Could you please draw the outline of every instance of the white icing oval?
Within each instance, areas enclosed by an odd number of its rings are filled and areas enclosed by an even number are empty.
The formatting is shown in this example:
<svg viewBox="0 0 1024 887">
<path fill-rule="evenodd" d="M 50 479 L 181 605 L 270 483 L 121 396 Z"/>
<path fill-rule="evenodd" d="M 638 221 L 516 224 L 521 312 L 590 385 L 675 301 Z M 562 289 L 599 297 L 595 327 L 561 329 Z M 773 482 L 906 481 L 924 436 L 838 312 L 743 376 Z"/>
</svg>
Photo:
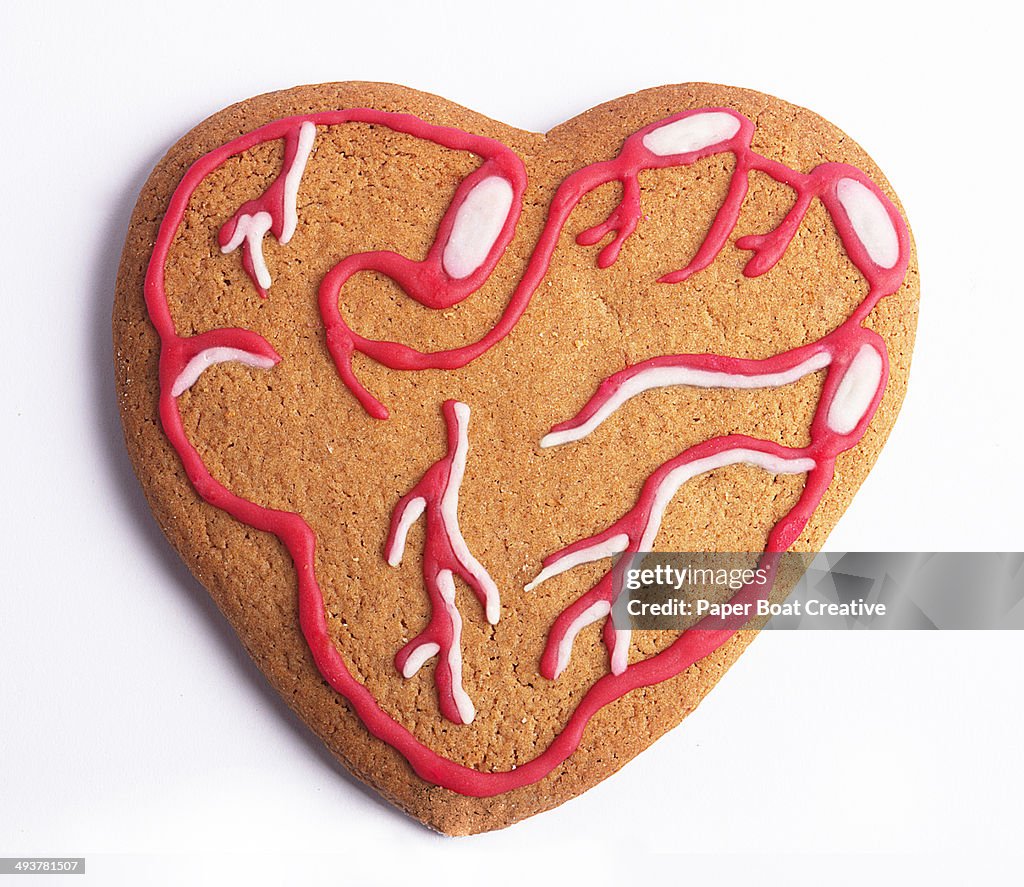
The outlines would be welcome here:
<svg viewBox="0 0 1024 887">
<path fill-rule="evenodd" d="M 486 259 L 504 225 L 513 202 L 513 190 L 511 184 L 503 177 L 492 175 L 473 187 L 457 211 L 454 224 L 442 258 L 444 270 L 454 279 L 466 278 L 478 269 Z"/>
<path fill-rule="evenodd" d="M 645 148 L 658 156 L 667 156 L 693 152 L 730 139 L 737 133 L 740 127 L 740 120 L 731 114 L 719 111 L 711 111 L 689 116 L 658 128 L 644 136 L 642 142 Z"/>
<path fill-rule="evenodd" d="M 887 211 L 878 196 L 862 183 L 850 178 L 843 178 L 837 182 L 837 197 L 848 217 L 851 225 L 872 260 L 879 266 L 886 269 L 894 267 L 899 258 L 899 242 L 897 232 Z"/>
<path fill-rule="evenodd" d="M 873 346 L 865 344 L 860 349 L 848 368 L 837 389 L 827 415 L 827 424 L 835 433 L 848 434 L 854 430 L 865 414 L 880 385 L 883 371 L 883 362 L 880 354 Z"/>
</svg>

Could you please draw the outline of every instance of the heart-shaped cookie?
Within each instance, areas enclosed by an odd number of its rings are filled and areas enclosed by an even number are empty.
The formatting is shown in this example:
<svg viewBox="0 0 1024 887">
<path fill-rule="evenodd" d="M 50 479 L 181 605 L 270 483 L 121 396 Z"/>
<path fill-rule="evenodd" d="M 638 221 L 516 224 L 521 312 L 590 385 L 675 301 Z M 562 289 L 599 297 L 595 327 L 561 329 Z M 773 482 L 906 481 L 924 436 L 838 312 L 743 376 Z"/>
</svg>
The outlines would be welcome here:
<svg viewBox="0 0 1024 887">
<path fill-rule="evenodd" d="M 428 825 L 455 835 L 497 828 L 551 807 L 595 785 L 684 718 L 740 654 L 752 635 L 722 621 L 681 632 L 631 631 L 611 619 L 613 556 L 648 550 L 757 552 L 770 575 L 782 551 L 818 549 L 870 469 L 895 419 L 906 385 L 917 312 L 917 272 L 911 237 L 889 186 L 867 155 L 838 129 L 809 112 L 756 92 L 701 84 L 657 88 L 602 105 L 543 135 L 516 130 L 429 95 L 391 85 L 347 83 L 298 88 L 252 99 L 217 114 L 186 135 L 158 165 L 140 195 L 123 255 L 114 314 L 117 381 L 129 451 L 154 512 L 168 537 L 217 602 L 272 685 L 352 772 Z M 735 598 L 751 600 L 762 591 L 746 585 Z"/>
</svg>

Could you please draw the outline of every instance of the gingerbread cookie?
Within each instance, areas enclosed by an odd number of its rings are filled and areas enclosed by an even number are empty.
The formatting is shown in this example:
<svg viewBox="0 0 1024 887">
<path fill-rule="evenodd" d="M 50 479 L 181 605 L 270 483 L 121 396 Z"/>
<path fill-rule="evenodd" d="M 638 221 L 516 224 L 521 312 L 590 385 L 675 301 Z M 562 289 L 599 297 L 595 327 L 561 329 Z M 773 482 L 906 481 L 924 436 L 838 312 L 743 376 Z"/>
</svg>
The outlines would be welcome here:
<svg viewBox="0 0 1024 887">
<path fill-rule="evenodd" d="M 348 768 L 404 810 L 450 835 L 495 829 L 560 804 L 609 775 L 685 717 L 738 657 L 754 633 L 710 621 L 680 632 L 630 631 L 612 619 L 614 557 L 649 550 L 762 552 L 759 566 L 773 574 L 782 551 L 817 551 L 870 469 L 893 423 L 905 391 L 917 313 L 917 273 L 912 239 L 890 186 L 861 147 L 813 113 L 752 91 L 702 84 L 662 87 L 610 102 L 542 135 L 519 131 L 429 95 L 389 84 L 345 83 L 297 88 L 244 101 L 201 123 L 167 153 L 141 192 L 122 259 L 114 313 L 117 382 L 128 448 L 154 513 L 174 546 L 210 592 L 271 684 Z M 764 593 L 750 584 L 735 592 L 738 602 Z"/>
</svg>

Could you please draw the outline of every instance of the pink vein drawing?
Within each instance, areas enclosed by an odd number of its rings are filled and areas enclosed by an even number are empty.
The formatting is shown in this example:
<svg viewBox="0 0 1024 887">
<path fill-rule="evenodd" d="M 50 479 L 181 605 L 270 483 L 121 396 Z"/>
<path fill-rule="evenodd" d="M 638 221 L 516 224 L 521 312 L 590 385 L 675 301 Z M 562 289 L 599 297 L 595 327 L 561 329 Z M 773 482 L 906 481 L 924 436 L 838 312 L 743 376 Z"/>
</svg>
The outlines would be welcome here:
<svg viewBox="0 0 1024 887">
<path fill-rule="evenodd" d="M 665 283 L 681 282 L 713 263 L 735 229 L 752 171 L 764 173 L 795 190 L 795 203 L 774 231 L 738 239 L 735 247 L 754 253 L 743 271 L 749 278 L 765 273 L 782 258 L 815 198 L 825 205 L 849 258 L 869 283 L 869 293 L 844 323 L 817 341 L 760 361 L 709 354 L 665 355 L 624 369 L 604 380 L 576 416 L 552 428 L 541 446 L 565 446 L 593 432 L 628 400 L 654 388 L 677 385 L 708 387 L 777 387 L 822 370 L 826 376 L 806 447 L 794 448 L 738 434 L 715 438 L 685 450 L 650 474 L 634 507 L 601 532 L 548 556 L 531 587 L 578 564 L 652 547 L 667 505 L 681 485 L 698 474 L 741 462 L 775 473 L 807 474 L 798 504 L 771 529 L 760 564 L 774 577 L 780 554 L 795 543 L 829 487 L 837 455 L 857 445 L 879 406 L 889 374 L 885 343 L 862 324 L 880 299 L 899 290 L 909 264 L 910 235 L 896 207 L 864 172 L 848 164 L 824 163 L 804 174 L 752 151 L 752 121 L 728 107 L 688 110 L 649 124 L 627 138 L 617 157 L 592 164 L 568 176 L 557 189 L 527 266 L 497 323 L 474 343 L 432 352 L 363 337 L 350 328 L 337 305 L 342 287 L 358 271 L 387 274 L 415 301 L 431 309 L 446 309 L 469 297 L 489 278 L 514 235 L 527 183 L 523 162 L 502 143 L 405 115 L 362 108 L 310 114 L 276 121 L 238 138 L 198 159 L 177 187 L 160 228 L 146 277 L 146 307 L 161 339 L 159 412 L 164 430 L 200 497 L 251 527 L 274 534 L 286 546 L 296 567 L 300 625 L 319 671 L 374 734 L 402 754 L 422 779 L 464 794 L 485 798 L 541 780 L 574 753 L 593 714 L 631 690 L 665 681 L 722 646 L 742 625 L 733 619 L 704 619 L 655 656 L 630 663 L 628 632 L 612 624 L 613 570 L 562 612 L 550 630 L 541 663 L 542 674 L 555 679 L 570 663 L 574 638 L 586 624 L 605 618 L 604 636 L 610 657 L 610 670 L 587 690 L 551 745 L 511 771 L 480 771 L 434 752 L 386 711 L 352 674 L 331 638 L 315 566 L 316 534 L 299 513 L 266 508 L 234 494 L 211 475 L 186 433 L 177 401 L 210 365 L 229 360 L 268 370 L 282 359 L 268 341 L 249 329 L 222 328 L 187 337 L 176 333 L 163 280 L 170 249 L 196 186 L 227 159 L 268 141 L 283 139 L 286 153 L 281 174 L 258 200 L 244 204 L 218 233 L 222 251 L 242 250 L 242 264 L 260 295 L 266 297 L 273 278 L 262 251 L 267 232 L 285 245 L 296 231 L 302 170 L 315 150 L 317 128 L 359 123 L 379 126 L 482 157 L 483 163 L 460 184 L 424 260 L 416 261 L 389 250 L 356 254 L 337 262 L 320 284 L 319 305 L 328 349 L 342 380 L 371 416 L 384 419 L 389 411 L 354 375 L 351 359 L 355 351 L 395 370 L 459 369 L 501 341 L 514 328 L 549 267 L 560 234 L 582 196 L 610 181 L 622 184 L 622 201 L 603 223 L 578 234 L 577 243 L 591 246 L 613 235 L 596 260 L 602 269 L 614 263 L 641 218 L 640 171 L 683 166 L 726 151 L 736 158 L 728 193 L 697 252 L 685 267 L 660 278 Z M 498 589 L 468 548 L 457 525 L 458 495 L 468 454 L 468 406 L 449 400 L 442 406 L 448 430 L 448 451 L 396 505 L 386 549 L 388 562 L 399 563 L 410 525 L 425 514 L 424 580 L 434 612 L 426 629 L 398 652 L 395 666 L 410 677 L 433 655 L 440 710 L 451 722 L 470 723 L 476 711 L 462 686 L 460 641 L 462 620 L 454 599 L 454 576 L 468 582 L 494 624 L 500 613 Z M 732 600 L 738 603 L 765 593 L 762 585 L 743 587 Z"/>
</svg>

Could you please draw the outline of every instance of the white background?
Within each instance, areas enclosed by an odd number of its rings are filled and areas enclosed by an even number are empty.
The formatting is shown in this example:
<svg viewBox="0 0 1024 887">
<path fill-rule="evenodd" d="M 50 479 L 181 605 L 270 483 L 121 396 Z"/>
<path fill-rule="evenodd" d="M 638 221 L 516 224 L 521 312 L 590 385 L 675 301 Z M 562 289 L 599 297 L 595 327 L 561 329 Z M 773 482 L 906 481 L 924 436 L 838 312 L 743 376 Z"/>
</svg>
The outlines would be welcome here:
<svg viewBox="0 0 1024 887">
<path fill-rule="evenodd" d="M 453 840 L 431 834 L 349 779 L 268 689 L 223 620 L 156 530 L 123 451 L 112 385 L 109 321 L 116 266 L 131 207 L 148 172 L 171 143 L 208 114 L 249 95 L 302 83 L 354 79 L 394 81 L 431 91 L 522 128 L 544 130 L 596 103 L 654 85 L 698 79 L 752 87 L 819 111 L 859 140 L 885 170 L 908 211 L 920 251 L 922 298 L 918 344 L 907 403 L 877 467 L 829 541 L 833 550 L 1013 550 L 1022 548 L 1024 476 L 1020 466 L 1021 196 L 1018 26 L 1002 17 L 1003 4 L 970 3 L 967 18 L 946 17 L 947 4 L 858 3 L 851 6 L 754 2 L 426 3 L 179 3 L 4 5 L 0 322 L 0 466 L 0 854 L 85 855 L 95 883 L 195 883 L 205 880 L 293 883 L 312 873 L 351 883 L 505 883 L 524 864 L 532 881 L 578 873 L 589 885 L 665 875 L 680 883 L 801 879 L 820 868 L 829 882 L 879 880 L 981 881 L 979 866 L 1004 873 L 1022 826 L 1021 635 L 779 633 L 762 637 L 688 721 L 617 775 L 576 801 L 497 834 Z"/>
</svg>

